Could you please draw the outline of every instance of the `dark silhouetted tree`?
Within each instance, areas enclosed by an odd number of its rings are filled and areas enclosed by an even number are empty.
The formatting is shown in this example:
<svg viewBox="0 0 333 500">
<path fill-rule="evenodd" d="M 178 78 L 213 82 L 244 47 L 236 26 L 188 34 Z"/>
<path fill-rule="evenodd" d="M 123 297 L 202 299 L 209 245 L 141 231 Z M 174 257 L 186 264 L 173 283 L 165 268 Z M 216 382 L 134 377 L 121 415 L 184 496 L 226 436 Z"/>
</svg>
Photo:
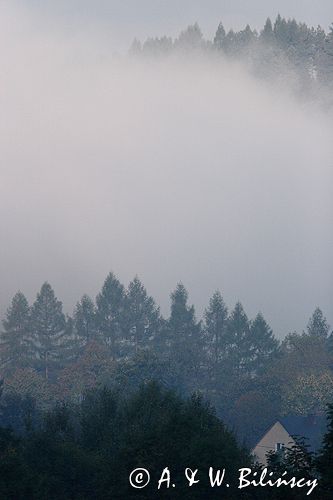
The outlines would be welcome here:
<svg viewBox="0 0 333 500">
<path fill-rule="evenodd" d="M 227 339 L 227 332 L 228 310 L 219 291 L 216 291 L 210 300 L 209 305 L 204 314 L 204 330 L 207 342 L 211 355 L 214 360 L 215 364 L 219 363 L 226 355 Z"/>
<path fill-rule="evenodd" d="M 327 339 L 330 329 L 330 327 L 320 308 L 316 308 L 307 326 L 307 331 L 308 335 L 319 338 L 325 340 Z"/>
<path fill-rule="evenodd" d="M 13 298 L 11 304 L 6 313 L 5 318 L 3 321 L 3 329 L 1 333 L 1 342 L 0 346 L 1 358 L 1 364 L 6 371 L 24 367 L 28 364 L 31 357 L 31 343 L 29 326 L 30 318 L 30 310 L 28 302 L 25 296 L 21 292 L 17 292 Z"/>
<path fill-rule="evenodd" d="M 65 353 L 63 343 L 65 341 L 66 329 L 66 319 L 62 310 L 62 303 L 58 301 L 50 284 L 46 282 L 42 286 L 32 307 L 31 314 L 31 328 L 33 344 L 36 357 L 36 364 L 43 372 L 46 379 L 48 379 L 50 370 L 58 366 L 60 362 L 64 362 L 65 358 Z"/>
<path fill-rule="evenodd" d="M 119 345 L 123 337 L 123 329 L 125 297 L 125 291 L 124 287 L 115 276 L 113 273 L 110 273 L 105 280 L 101 291 L 96 298 L 97 309 L 97 313 L 96 313 L 99 331 L 106 344 L 110 347 L 111 354 L 114 358 L 119 355 Z"/>
<path fill-rule="evenodd" d="M 125 300 L 125 312 L 124 316 L 125 332 L 125 337 L 134 348 L 136 354 L 140 348 L 148 348 L 152 343 L 159 330 L 161 322 L 159 309 L 152 297 L 148 296 L 146 289 L 137 276 L 130 283 L 127 290 Z"/>
</svg>

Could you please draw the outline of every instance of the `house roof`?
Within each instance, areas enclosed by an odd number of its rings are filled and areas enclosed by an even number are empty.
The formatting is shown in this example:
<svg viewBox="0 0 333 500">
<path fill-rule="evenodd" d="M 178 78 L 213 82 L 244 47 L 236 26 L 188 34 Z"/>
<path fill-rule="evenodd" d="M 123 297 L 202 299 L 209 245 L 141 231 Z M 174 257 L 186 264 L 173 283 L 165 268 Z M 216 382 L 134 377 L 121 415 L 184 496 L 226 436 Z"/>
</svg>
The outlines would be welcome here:
<svg viewBox="0 0 333 500">
<path fill-rule="evenodd" d="M 283 426 L 286 430 L 290 436 L 295 436 L 302 437 L 306 438 L 306 444 L 308 444 L 311 451 L 316 451 L 321 447 L 322 439 L 327 427 L 327 421 L 325 416 L 318 416 L 314 415 L 304 416 L 297 416 L 289 416 L 279 419 L 279 421 Z"/>
</svg>

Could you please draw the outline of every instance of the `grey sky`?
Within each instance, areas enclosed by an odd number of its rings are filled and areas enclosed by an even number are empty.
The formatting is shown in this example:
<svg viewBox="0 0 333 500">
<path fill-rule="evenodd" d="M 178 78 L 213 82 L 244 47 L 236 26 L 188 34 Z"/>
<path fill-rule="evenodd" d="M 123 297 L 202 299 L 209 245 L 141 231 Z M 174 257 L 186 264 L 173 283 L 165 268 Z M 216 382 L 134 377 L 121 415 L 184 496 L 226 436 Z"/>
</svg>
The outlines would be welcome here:
<svg viewBox="0 0 333 500">
<path fill-rule="evenodd" d="M 260 29 L 268 15 L 274 19 L 279 12 L 286 17 L 294 17 L 298 20 L 315 26 L 321 24 L 326 30 L 333 21 L 333 5 L 332 0 L 182 0 L 13 0 L 9 1 L 3 3 L 14 4 L 25 7 L 35 18 L 35 22 L 40 15 L 46 29 L 64 30 L 68 32 L 74 32 L 78 30 L 97 31 L 110 39 L 114 50 L 122 50 L 130 44 L 134 36 L 143 39 L 147 37 L 165 34 L 176 36 L 181 29 L 194 22 L 198 21 L 205 35 L 211 39 L 221 19 L 227 28 L 241 29 L 248 23 L 255 28 Z"/>
<path fill-rule="evenodd" d="M 122 58 L 98 58 L 89 42 L 105 43 L 105 36 L 92 29 L 87 40 L 83 19 L 92 19 L 95 26 L 108 24 L 102 8 L 107 2 L 93 2 L 76 2 L 67 0 L 67 13 L 44 17 L 46 12 L 65 12 L 65 2 L 43 2 L 43 9 L 13 8 L 13 3 L 1 2 L 0 31 L 1 84 L 0 91 L 0 233 L 2 237 L 0 252 L 0 312 L 19 288 L 32 300 L 44 280 L 50 281 L 69 312 L 82 293 L 97 294 L 107 273 L 112 269 L 125 284 L 137 273 L 167 313 L 170 292 L 181 279 L 190 292 L 190 298 L 200 313 L 215 289 L 220 288 L 229 307 L 240 299 L 251 317 L 260 309 L 279 335 L 303 327 L 318 304 L 333 324 L 332 199 L 332 116 L 310 104 L 302 105 L 283 88 L 267 85 L 252 78 L 241 68 L 225 63 L 218 66 L 210 61 L 151 63 L 138 64 Z M 203 2 L 178 2 L 179 17 L 169 8 L 169 18 L 161 18 L 161 12 L 175 2 L 155 2 L 162 7 L 146 18 L 143 7 L 137 19 L 130 8 L 135 2 L 115 2 L 122 11 L 109 17 L 120 32 L 141 35 L 175 30 L 196 19 L 207 23 L 216 16 L 204 14 Z M 235 1 L 230 3 L 235 21 L 251 20 Z M 87 5 L 84 15 L 75 16 L 74 4 Z M 297 2 L 304 19 L 311 2 Z M 78 24 L 77 35 L 68 37 L 71 23 Z M 191 4 L 191 12 L 179 6 Z M 68 21 L 66 36 L 60 28 L 66 26 Z M 313 23 L 320 21 L 312 12 Z"/>
</svg>

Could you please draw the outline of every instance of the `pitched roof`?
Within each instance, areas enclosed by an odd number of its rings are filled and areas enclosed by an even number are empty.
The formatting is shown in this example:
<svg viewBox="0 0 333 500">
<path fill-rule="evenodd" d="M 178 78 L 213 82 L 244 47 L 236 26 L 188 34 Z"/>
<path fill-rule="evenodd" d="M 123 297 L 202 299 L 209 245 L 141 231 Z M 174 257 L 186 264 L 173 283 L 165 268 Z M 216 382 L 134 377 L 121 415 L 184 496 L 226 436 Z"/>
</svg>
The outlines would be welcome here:
<svg viewBox="0 0 333 500">
<path fill-rule="evenodd" d="M 327 425 L 327 421 L 325 416 L 308 415 L 310 416 L 289 416 L 279 419 L 279 421 L 283 426 L 289 434 L 291 436 L 297 436 L 306 438 L 306 444 L 308 444 L 311 451 L 317 451 L 321 446 L 323 436 L 325 433 Z"/>
</svg>

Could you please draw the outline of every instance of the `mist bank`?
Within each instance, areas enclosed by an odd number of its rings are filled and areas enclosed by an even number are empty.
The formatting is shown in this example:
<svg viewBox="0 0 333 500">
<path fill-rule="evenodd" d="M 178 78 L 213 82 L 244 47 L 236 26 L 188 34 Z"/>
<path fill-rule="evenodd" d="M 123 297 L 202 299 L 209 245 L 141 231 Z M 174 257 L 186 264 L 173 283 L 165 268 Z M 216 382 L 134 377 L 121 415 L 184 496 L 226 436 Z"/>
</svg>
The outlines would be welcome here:
<svg viewBox="0 0 333 500">
<path fill-rule="evenodd" d="M 32 300 L 44 279 L 50 281 L 70 312 L 78 297 L 87 292 L 94 297 L 108 272 L 114 269 L 125 284 L 137 273 L 165 312 L 168 308 L 169 293 L 180 279 L 191 291 L 191 299 L 200 313 L 208 297 L 219 288 L 229 304 L 240 300 L 251 316 L 261 309 L 276 332 L 283 335 L 292 330 L 301 330 L 310 312 L 319 304 L 332 324 L 332 235 L 328 229 L 332 224 L 332 116 L 311 102 L 298 100 L 290 90 L 288 71 L 284 83 L 263 81 L 250 74 L 242 64 L 208 55 L 159 59 L 110 56 L 97 40 L 93 45 L 83 36 L 70 37 L 33 32 L 26 18 L 7 13 L 1 20 L 0 156 L 1 160 L 0 208 L 2 242 L 0 266 L 1 281 L 0 300 L 2 312 L 19 288 Z"/>
</svg>

